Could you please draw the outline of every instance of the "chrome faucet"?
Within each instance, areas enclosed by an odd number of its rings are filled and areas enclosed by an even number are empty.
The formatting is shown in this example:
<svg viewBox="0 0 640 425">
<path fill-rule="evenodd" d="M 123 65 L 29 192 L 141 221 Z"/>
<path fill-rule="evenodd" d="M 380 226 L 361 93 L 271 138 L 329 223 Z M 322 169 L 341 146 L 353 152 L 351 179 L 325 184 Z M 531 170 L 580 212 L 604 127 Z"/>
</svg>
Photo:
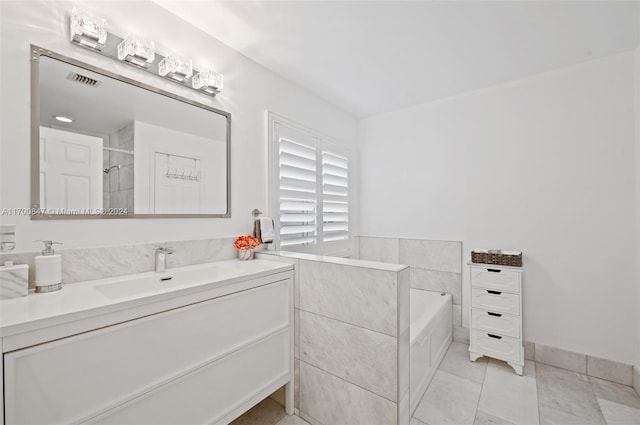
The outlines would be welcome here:
<svg viewBox="0 0 640 425">
<path fill-rule="evenodd" d="M 166 271 L 166 265 L 167 255 L 176 252 L 172 248 L 160 247 L 155 250 L 155 272 L 160 273 Z"/>
</svg>

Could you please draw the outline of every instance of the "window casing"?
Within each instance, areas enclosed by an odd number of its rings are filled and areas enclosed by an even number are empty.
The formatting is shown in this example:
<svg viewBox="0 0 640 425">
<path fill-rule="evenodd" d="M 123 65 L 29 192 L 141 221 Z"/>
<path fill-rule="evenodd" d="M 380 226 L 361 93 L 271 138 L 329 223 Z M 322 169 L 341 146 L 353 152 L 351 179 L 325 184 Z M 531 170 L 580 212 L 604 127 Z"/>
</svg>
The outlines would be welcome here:
<svg viewBox="0 0 640 425">
<path fill-rule="evenodd" d="M 294 123 L 275 114 L 268 112 L 270 162 L 269 166 L 270 176 L 270 210 L 276 225 L 275 249 L 281 250 L 326 255 L 349 255 L 351 250 L 351 211 L 350 156 L 348 150 L 333 143 L 324 135 Z"/>
</svg>

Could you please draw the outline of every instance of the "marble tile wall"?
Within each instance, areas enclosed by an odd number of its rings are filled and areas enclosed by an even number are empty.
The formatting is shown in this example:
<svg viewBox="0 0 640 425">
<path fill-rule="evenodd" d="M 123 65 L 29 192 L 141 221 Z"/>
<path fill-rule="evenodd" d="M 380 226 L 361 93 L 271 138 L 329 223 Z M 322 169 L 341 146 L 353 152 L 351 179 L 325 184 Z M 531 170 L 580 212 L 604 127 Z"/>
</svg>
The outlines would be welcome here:
<svg viewBox="0 0 640 425">
<path fill-rule="evenodd" d="M 296 405 L 302 417 L 314 424 L 349 423 L 386 424 L 394 423 L 409 424 L 408 390 L 409 382 L 408 338 L 409 334 L 409 270 L 405 268 L 390 270 L 370 268 L 367 263 L 356 261 L 351 264 L 342 258 L 334 263 L 329 260 L 285 257 L 272 253 L 261 253 L 257 256 L 294 264 L 296 272 L 295 295 L 295 354 L 298 373 L 296 375 Z M 280 398 L 282 394 L 274 394 L 274 398 Z"/>
<path fill-rule="evenodd" d="M 469 340 L 469 330 L 462 327 L 462 243 L 458 241 L 442 241 L 415 239 L 391 238 L 360 236 L 358 240 L 359 244 L 359 258 L 363 260 L 378 261 L 396 264 L 404 264 L 410 266 L 410 273 L 411 287 L 425 290 L 450 293 L 453 298 L 453 314 L 454 340 L 464 342 Z"/>
<path fill-rule="evenodd" d="M 183 241 L 173 241 L 127 245 L 86 248 L 66 249 L 56 249 L 57 253 L 62 254 L 62 279 L 65 284 L 129 274 L 140 273 L 154 270 L 155 264 L 155 249 L 160 246 L 167 246 L 175 249 L 175 253 L 167 257 L 167 267 L 177 267 L 200 263 L 233 259 L 237 255 L 232 245 L 235 238 L 220 238 L 214 239 Z M 10 260 L 17 264 L 29 264 L 29 288 L 35 287 L 34 258 L 41 253 L 37 251 L 17 253 L 0 254 L 0 263 Z"/>
</svg>

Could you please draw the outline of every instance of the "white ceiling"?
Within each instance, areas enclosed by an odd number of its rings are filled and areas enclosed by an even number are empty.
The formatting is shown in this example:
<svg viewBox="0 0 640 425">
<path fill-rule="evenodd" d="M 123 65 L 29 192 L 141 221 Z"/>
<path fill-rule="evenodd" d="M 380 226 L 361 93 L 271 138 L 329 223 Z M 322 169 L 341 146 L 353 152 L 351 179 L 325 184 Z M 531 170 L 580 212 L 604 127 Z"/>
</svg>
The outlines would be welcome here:
<svg viewBox="0 0 640 425">
<path fill-rule="evenodd" d="M 637 45 L 640 20 L 639 3 L 635 1 L 395 1 L 197 1 L 155 0 L 158 4 L 267 68 L 304 87 L 358 117 L 370 116 L 438 99 L 632 49 Z"/>
</svg>

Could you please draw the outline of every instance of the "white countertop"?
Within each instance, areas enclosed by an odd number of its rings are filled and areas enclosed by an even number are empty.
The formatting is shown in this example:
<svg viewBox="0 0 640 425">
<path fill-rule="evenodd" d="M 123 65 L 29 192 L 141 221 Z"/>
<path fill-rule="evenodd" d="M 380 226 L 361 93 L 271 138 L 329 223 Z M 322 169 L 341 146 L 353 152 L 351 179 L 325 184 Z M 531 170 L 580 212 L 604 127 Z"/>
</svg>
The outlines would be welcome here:
<svg viewBox="0 0 640 425">
<path fill-rule="evenodd" d="M 133 275 L 115 277 L 66 285 L 58 292 L 37 294 L 33 293 L 27 296 L 0 301 L 0 337 L 6 337 L 32 331 L 40 331 L 45 328 L 97 317 L 125 310 L 135 309 L 141 316 L 179 306 L 171 302 L 180 297 L 182 305 L 195 302 L 205 294 L 210 298 L 246 289 L 232 286 L 252 279 L 256 279 L 278 273 L 292 270 L 294 266 L 284 263 L 259 259 L 248 261 L 240 261 L 236 259 L 169 269 L 163 273 L 150 272 Z M 123 280 L 156 279 L 159 286 L 144 291 L 111 298 L 95 288 L 102 285 L 117 284 Z M 162 286 L 159 278 L 173 276 L 179 278 L 172 282 L 170 287 Z M 158 304 L 157 308 L 149 306 Z M 133 284 L 137 282 L 124 282 Z"/>
</svg>

